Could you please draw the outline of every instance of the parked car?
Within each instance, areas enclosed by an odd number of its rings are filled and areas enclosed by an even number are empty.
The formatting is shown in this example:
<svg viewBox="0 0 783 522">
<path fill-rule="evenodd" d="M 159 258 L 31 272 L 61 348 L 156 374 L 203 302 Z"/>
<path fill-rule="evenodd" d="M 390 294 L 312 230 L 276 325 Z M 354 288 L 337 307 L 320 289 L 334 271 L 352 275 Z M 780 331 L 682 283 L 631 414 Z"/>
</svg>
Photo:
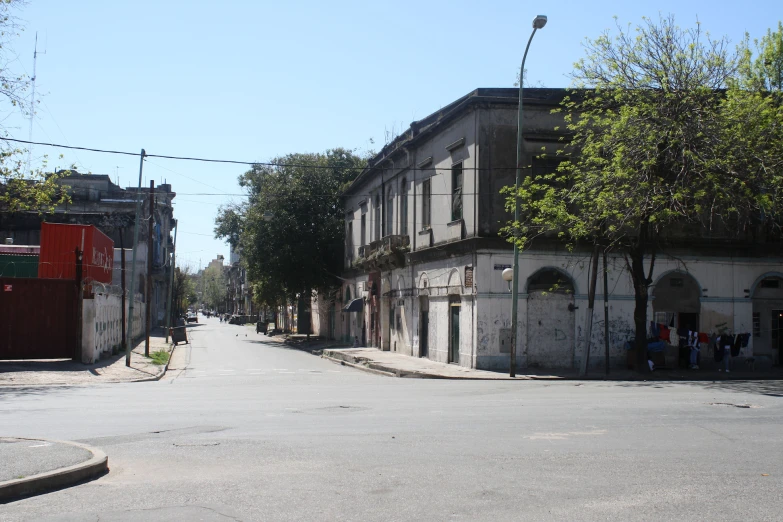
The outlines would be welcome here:
<svg viewBox="0 0 783 522">
<path fill-rule="evenodd" d="M 194 312 L 189 312 L 187 315 L 187 322 L 198 322 L 198 318 L 196 313 Z"/>
</svg>

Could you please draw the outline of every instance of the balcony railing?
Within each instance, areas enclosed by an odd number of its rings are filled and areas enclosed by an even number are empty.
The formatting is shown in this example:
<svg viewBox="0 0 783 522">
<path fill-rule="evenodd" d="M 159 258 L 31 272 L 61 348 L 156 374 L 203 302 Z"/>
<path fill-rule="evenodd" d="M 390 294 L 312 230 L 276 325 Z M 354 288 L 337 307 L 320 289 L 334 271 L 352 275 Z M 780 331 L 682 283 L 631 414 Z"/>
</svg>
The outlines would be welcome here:
<svg viewBox="0 0 783 522">
<path fill-rule="evenodd" d="M 363 246 L 359 246 L 359 257 L 354 261 L 353 266 L 367 270 L 374 269 L 389 269 L 404 266 L 404 254 L 410 250 L 409 246 L 410 240 L 408 235 L 390 235 Z"/>
</svg>

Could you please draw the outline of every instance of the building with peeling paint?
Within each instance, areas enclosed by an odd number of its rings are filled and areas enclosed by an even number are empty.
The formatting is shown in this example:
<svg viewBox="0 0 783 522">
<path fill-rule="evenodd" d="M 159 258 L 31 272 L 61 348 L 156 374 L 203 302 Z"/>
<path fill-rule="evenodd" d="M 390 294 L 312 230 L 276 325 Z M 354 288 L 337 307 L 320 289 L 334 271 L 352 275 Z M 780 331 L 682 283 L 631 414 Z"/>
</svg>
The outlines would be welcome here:
<svg viewBox="0 0 783 522">
<path fill-rule="evenodd" d="M 498 232 L 513 215 L 506 211 L 502 187 L 515 184 L 518 89 L 477 89 L 412 125 L 378 153 L 345 193 L 346 226 L 345 267 L 341 291 L 316 302 L 317 332 L 361 345 L 473 368 L 503 370 L 509 367 L 511 329 L 511 293 L 500 272 L 513 264 L 512 247 Z M 741 351 L 740 358 L 754 357 L 758 365 L 779 363 L 783 340 L 783 270 L 778 242 L 768 243 L 758 237 L 744 242 L 713 238 L 678 242 L 656 260 L 648 318 L 673 330 L 682 329 L 707 333 L 751 333 L 750 342 Z M 585 354 L 585 329 L 590 252 L 570 251 L 555 240 L 537 240 L 532 249 L 520 252 L 520 297 L 516 354 L 518 368 L 578 368 Z M 563 116 L 551 113 L 566 93 L 563 89 L 525 89 L 523 163 L 538 174 L 557 169 L 556 150 L 562 146 Z M 634 337 L 634 291 L 622 257 L 608 257 L 609 361 L 613 367 L 626 364 L 625 342 Z M 590 366 L 604 366 L 605 356 L 602 283 L 599 279 L 591 339 Z M 676 367 L 682 355 L 674 341 L 660 357 L 663 364 Z"/>
</svg>

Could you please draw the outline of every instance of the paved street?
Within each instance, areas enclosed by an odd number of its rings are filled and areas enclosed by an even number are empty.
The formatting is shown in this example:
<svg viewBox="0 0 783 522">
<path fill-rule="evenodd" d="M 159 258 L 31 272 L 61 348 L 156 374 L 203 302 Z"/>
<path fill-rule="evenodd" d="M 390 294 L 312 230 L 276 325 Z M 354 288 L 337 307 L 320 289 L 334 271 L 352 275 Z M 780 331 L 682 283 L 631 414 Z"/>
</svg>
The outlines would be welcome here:
<svg viewBox="0 0 783 522">
<path fill-rule="evenodd" d="M 509 382 L 396 379 L 369 374 L 336 364 L 255 334 L 250 328 L 205 319 L 190 331 L 192 345 L 177 348 L 168 375 L 158 382 L 80 386 L 0 388 L 0 435 L 77 441 L 102 449 L 109 457 L 110 473 L 92 482 L 0 506 L 0 520 L 251 520 L 780 520 L 783 512 L 783 385 L 777 381 L 702 383 Z"/>
</svg>

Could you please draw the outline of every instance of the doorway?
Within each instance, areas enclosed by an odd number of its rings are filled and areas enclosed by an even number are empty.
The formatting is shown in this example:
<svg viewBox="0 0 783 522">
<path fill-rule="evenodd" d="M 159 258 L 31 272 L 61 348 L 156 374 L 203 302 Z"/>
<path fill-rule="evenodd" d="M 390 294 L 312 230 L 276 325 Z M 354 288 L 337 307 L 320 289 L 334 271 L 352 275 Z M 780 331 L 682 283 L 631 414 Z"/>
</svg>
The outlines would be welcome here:
<svg viewBox="0 0 783 522">
<path fill-rule="evenodd" d="M 448 362 L 451 363 L 459 364 L 460 344 L 460 314 L 461 304 L 457 299 L 456 301 L 449 301 L 449 326 L 450 330 L 449 343 L 449 355 Z"/>
<path fill-rule="evenodd" d="M 429 318 L 428 297 L 422 296 L 420 299 L 420 307 L 419 338 L 419 357 L 428 357 L 428 344 L 429 322 Z"/>
<path fill-rule="evenodd" d="M 772 310 L 771 331 L 772 348 L 778 352 L 778 365 L 783 364 L 783 310 L 778 309 Z"/>
</svg>

